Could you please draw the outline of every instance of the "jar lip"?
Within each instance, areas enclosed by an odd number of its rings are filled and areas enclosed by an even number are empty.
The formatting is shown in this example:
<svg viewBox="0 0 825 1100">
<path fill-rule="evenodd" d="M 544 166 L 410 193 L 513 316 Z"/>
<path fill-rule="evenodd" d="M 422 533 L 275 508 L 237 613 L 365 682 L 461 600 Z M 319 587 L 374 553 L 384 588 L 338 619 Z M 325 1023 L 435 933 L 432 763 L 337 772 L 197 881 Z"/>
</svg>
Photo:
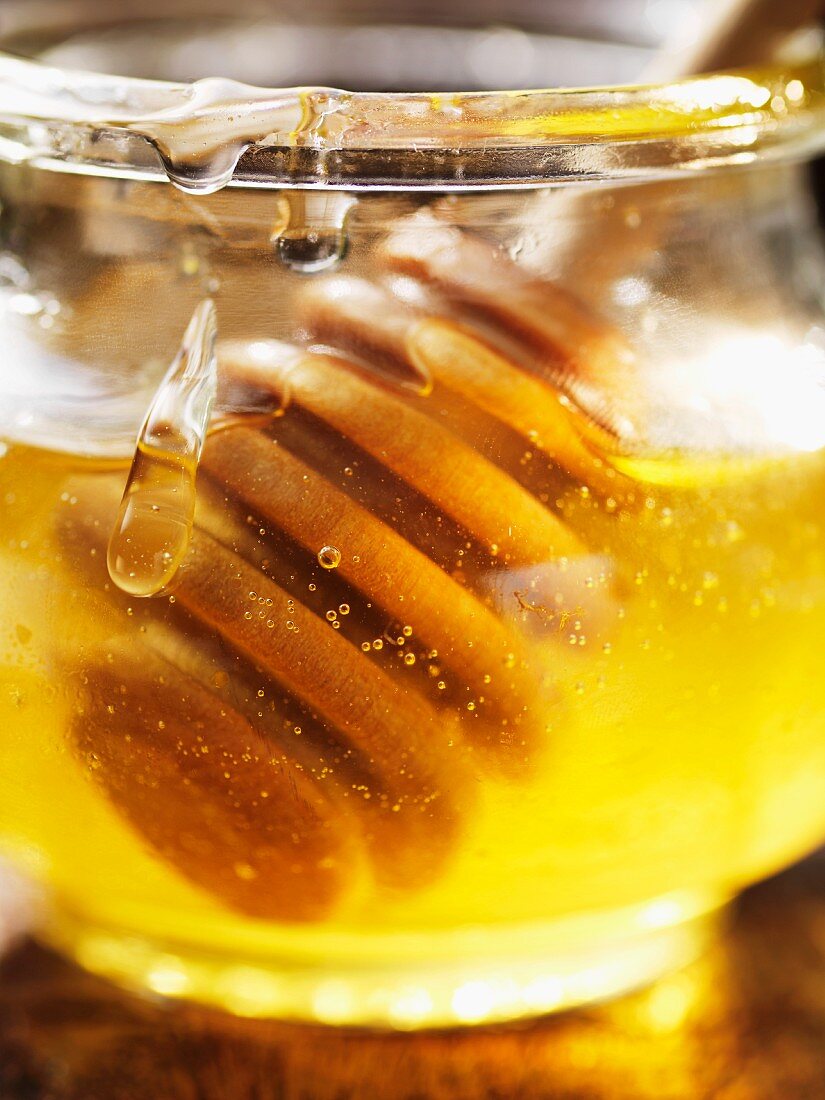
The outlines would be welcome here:
<svg viewBox="0 0 825 1100">
<path fill-rule="evenodd" d="M 570 182 L 641 179 L 782 158 L 811 156 L 825 146 L 825 55 L 782 66 L 708 74 L 666 84 L 453 93 L 350 92 L 324 87 L 269 89 L 220 78 L 176 83 L 58 68 L 0 52 L 0 161 L 30 164 L 58 171 L 172 182 L 190 192 L 209 193 L 225 186 L 408 189 L 531 187 Z"/>
</svg>

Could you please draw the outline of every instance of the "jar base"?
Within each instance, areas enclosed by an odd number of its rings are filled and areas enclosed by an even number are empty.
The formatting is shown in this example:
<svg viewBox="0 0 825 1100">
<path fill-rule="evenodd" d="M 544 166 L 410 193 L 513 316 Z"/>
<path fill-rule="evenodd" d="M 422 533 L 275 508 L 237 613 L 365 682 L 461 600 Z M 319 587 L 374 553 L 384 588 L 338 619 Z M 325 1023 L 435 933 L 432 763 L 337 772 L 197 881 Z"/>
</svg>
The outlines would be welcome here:
<svg viewBox="0 0 825 1100">
<path fill-rule="evenodd" d="M 324 952 L 322 938 L 316 958 L 290 956 L 289 952 L 223 954 L 101 923 L 67 905 L 54 905 L 39 934 L 42 940 L 86 969 L 137 993 L 195 1001 L 241 1016 L 403 1030 L 490 1024 L 539 1016 L 614 997 L 643 986 L 693 960 L 707 944 L 728 899 L 718 895 L 670 894 L 636 906 L 547 923 L 398 936 L 398 955 L 369 962 L 362 956 L 333 958 Z"/>
</svg>

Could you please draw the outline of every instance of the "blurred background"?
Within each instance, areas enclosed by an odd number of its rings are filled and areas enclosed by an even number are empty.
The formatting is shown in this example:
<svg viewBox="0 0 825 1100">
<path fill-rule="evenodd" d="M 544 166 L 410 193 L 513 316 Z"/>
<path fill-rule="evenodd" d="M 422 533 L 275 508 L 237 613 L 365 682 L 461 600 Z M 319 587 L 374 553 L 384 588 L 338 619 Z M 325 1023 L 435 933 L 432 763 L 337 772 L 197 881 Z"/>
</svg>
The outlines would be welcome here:
<svg viewBox="0 0 825 1100">
<path fill-rule="evenodd" d="M 7 49 L 24 54 L 39 53 L 58 65 L 114 71 L 137 76 L 187 80 L 217 74 L 271 86 L 327 84 L 358 90 L 521 88 L 629 82 L 638 79 L 652 50 L 673 37 L 686 48 L 702 25 L 701 0 L 508 0 L 453 0 L 447 3 L 430 0 L 351 0 L 347 4 L 334 0 L 240 0 L 232 7 L 255 23 L 254 30 L 227 27 L 223 0 L 185 0 L 175 8 L 185 14 L 189 7 L 202 23 L 214 16 L 214 33 L 195 36 L 183 17 L 175 44 L 153 42 L 151 18 L 169 16 L 162 0 L 114 0 L 110 5 L 78 0 L 0 0 L 0 33 Z M 79 13 L 90 30 L 66 34 L 72 13 Z M 123 22 L 134 16 L 143 24 L 123 31 Z M 373 26 L 356 25 L 368 16 Z M 380 24 L 394 29 L 383 34 Z"/>
</svg>

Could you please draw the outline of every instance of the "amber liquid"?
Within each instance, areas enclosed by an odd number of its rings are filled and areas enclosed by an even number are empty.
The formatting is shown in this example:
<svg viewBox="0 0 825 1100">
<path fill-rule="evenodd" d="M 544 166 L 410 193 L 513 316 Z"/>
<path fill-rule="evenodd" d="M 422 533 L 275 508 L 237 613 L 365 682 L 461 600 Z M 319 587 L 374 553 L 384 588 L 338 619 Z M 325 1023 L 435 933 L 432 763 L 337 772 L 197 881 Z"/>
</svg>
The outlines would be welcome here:
<svg viewBox="0 0 825 1100">
<path fill-rule="evenodd" d="M 394 807 L 371 783 L 356 731 L 337 730 L 304 699 L 312 689 L 284 683 L 254 660 L 232 625 L 211 626 L 192 608 L 185 568 L 177 589 L 145 601 L 119 591 L 105 570 L 106 543 L 126 478 L 126 467 L 10 445 L 0 460 L 2 677 L 0 758 L 6 782 L 0 824 L 13 855 L 47 883 L 65 906 L 91 920 L 226 955 L 287 958 L 319 944 L 331 964 L 338 944 L 368 960 L 386 960 L 388 935 L 420 937 L 472 924 L 479 954 L 501 929 L 582 919 L 663 898 L 722 898 L 816 845 L 825 830 L 825 687 L 819 674 L 819 645 L 825 618 L 825 460 L 819 455 L 747 461 L 658 459 L 659 486 L 640 482 L 638 501 L 607 508 L 581 487 L 561 486 L 547 460 L 530 456 L 513 470 L 525 486 L 544 482 L 583 551 L 562 561 L 512 563 L 438 522 L 342 440 L 312 456 L 312 469 L 418 547 L 495 615 L 518 640 L 521 682 L 535 686 L 518 713 L 503 713 L 495 695 L 517 658 L 491 649 L 488 697 L 462 684 L 463 653 L 437 651 L 407 620 L 403 602 L 393 616 L 364 596 L 343 566 L 366 551 L 357 541 L 308 549 L 274 529 L 202 471 L 196 524 L 262 581 L 232 604 L 261 647 L 298 645 L 295 606 L 329 632 L 354 669 L 380 669 L 380 711 L 422 706 L 437 718 L 437 763 L 424 783 L 433 813 L 417 799 L 415 775 Z M 333 854 L 335 887 L 304 906 L 299 879 L 272 887 L 259 846 L 272 758 L 298 768 L 344 838 Z M 228 751 L 219 727 L 181 712 L 187 699 L 156 670 L 169 664 L 249 723 L 248 751 Z M 299 452 L 306 428 L 287 414 L 253 430 Z M 215 592 L 227 588 L 226 558 L 213 559 Z M 387 872 L 395 845 L 409 878 Z M 174 785 L 193 782 L 202 801 L 181 798 Z M 195 776 L 187 759 L 197 750 L 209 764 Z M 373 796 L 388 803 L 369 816 L 361 806 Z M 226 831 L 221 817 L 232 806 L 241 814 Z M 497 464 L 506 468 L 513 458 L 495 443 Z M 402 774 L 409 745 L 396 744 Z M 227 447 L 237 426 L 219 433 Z"/>
<path fill-rule="evenodd" d="M 815 846 L 825 834 L 825 695 L 818 652 L 825 625 L 825 453 L 797 449 L 821 441 L 811 362 L 787 355 L 793 386 L 784 391 L 784 336 L 820 323 L 816 258 L 783 232 L 808 233 L 789 208 L 799 184 L 762 170 L 762 185 L 722 176 L 587 193 L 567 204 L 554 193 L 454 192 L 226 189 L 253 132 L 293 134 L 298 172 L 328 167 L 324 143 L 352 120 L 337 96 L 302 94 L 300 114 L 221 80 L 198 86 L 189 111 L 146 109 L 171 187 L 8 166 L 3 173 L 0 292 L 8 367 L 0 446 L 0 849 L 45 885 L 53 903 L 42 934 L 91 969 L 159 994 L 189 996 L 242 1013 L 400 1026 L 481 1022 L 555 1009 L 627 989 L 685 959 L 678 937 L 742 888 Z M 774 114 L 807 105 L 808 89 L 796 78 L 767 96 Z M 130 60 L 152 73 L 160 28 L 143 41 L 128 27 Z M 788 282 L 786 256 L 808 257 L 812 273 Z M 632 104 L 614 124 L 638 136 L 641 114 Z M 191 316 L 170 373 L 156 385 Z M 421 184 L 416 149 L 404 169 Z"/>
</svg>

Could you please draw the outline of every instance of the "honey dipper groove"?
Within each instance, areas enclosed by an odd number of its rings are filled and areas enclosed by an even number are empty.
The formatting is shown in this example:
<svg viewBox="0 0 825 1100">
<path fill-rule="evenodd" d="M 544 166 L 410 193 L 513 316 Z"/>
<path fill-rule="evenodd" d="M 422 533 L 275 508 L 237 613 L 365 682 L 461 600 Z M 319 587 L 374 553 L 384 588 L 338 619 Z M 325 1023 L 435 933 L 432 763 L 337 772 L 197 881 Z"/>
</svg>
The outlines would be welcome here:
<svg viewBox="0 0 825 1100">
<path fill-rule="evenodd" d="M 637 358 L 626 339 L 618 330 L 595 317 L 575 296 L 549 281 L 533 276 L 479 237 L 443 222 L 434 211 L 425 208 L 396 223 L 378 251 L 379 261 L 389 271 L 409 276 L 435 289 L 450 302 L 520 338 L 529 347 L 541 368 L 617 435 L 633 435 L 644 415 Z"/>
<path fill-rule="evenodd" d="M 493 713 L 513 716 L 520 739 L 530 738 L 531 720 L 540 703 L 545 707 L 554 690 L 547 675 L 543 679 L 529 661 L 519 633 L 400 535 L 288 451 L 258 431 L 239 427 L 212 435 L 203 454 L 203 470 L 233 497 L 241 500 L 262 519 L 289 534 L 310 552 L 327 538 L 335 545 L 347 548 L 336 571 L 390 617 L 403 617 L 418 637 L 441 655 L 441 663 L 454 671 L 475 697 L 491 696 Z M 500 764 L 506 768 L 508 751 L 495 743 Z M 519 716 L 527 712 L 527 720 L 520 724 Z"/>
<path fill-rule="evenodd" d="M 566 526 L 503 471 L 429 417 L 372 382 L 359 377 L 355 365 L 328 355 L 308 352 L 296 361 L 294 348 L 277 343 L 257 342 L 254 361 L 236 345 L 221 344 L 221 368 L 246 384 L 270 391 L 275 402 L 302 406 L 352 441 L 452 517 L 486 548 L 512 562 L 541 561 L 581 552 L 581 542 Z"/>
<path fill-rule="evenodd" d="M 410 308 L 386 289 L 352 276 L 332 276 L 304 288 L 298 302 L 301 320 L 309 336 L 369 361 L 375 359 L 400 373 L 415 372 L 457 394 L 521 436 L 527 444 L 539 449 L 571 477 L 602 497 L 619 498 L 625 505 L 634 499 L 636 484 L 613 468 L 603 450 L 596 451 L 586 441 L 595 434 L 582 415 L 551 385 L 512 362 L 465 323 Z"/>
</svg>

